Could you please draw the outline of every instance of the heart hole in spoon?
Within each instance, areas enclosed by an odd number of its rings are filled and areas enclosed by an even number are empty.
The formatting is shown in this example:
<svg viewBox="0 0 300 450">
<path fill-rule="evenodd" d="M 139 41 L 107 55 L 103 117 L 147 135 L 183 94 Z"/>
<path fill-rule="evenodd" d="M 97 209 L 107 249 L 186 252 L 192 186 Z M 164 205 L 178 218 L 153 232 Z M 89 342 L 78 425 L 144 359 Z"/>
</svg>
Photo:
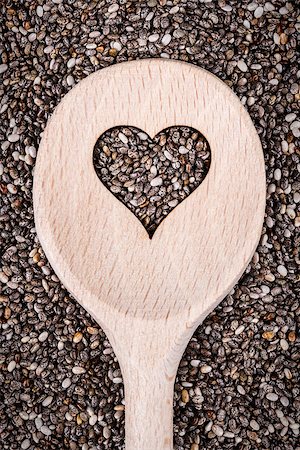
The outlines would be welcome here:
<svg viewBox="0 0 300 450">
<path fill-rule="evenodd" d="M 93 150 L 93 163 L 97 176 L 109 191 L 131 211 L 141 222 L 151 239 L 159 225 L 170 212 L 184 200 L 202 183 L 208 172 L 211 160 L 211 153 L 209 144 L 205 137 L 196 129 L 185 126 L 175 126 L 167 128 L 158 133 L 153 139 L 144 131 L 135 127 L 125 126 L 119 126 L 106 130 L 98 139 Z"/>
</svg>

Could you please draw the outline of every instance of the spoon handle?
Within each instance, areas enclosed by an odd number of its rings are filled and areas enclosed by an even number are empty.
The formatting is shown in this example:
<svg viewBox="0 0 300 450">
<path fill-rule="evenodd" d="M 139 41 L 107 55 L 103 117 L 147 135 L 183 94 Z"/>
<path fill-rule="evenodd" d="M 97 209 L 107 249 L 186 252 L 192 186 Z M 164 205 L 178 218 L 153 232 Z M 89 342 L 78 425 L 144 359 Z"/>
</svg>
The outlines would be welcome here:
<svg viewBox="0 0 300 450">
<path fill-rule="evenodd" d="M 168 321 L 163 320 L 143 321 L 126 316 L 116 320 L 118 325 L 111 334 L 107 329 L 109 337 L 121 367 L 124 382 L 125 394 L 125 450 L 173 450 L 173 404 L 174 384 L 179 363 L 185 348 L 195 328 L 182 326 L 181 319 L 170 317 Z"/>
<path fill-rule="evenodd" d="M 162 372 L 155 368 L 139 366 L 130 368 L 130 374 L 124 373 L 126 410 L 125 413 L 125 450 L 173 450 L 173 392 L 175 376 L 169 377 Z"/>
</svg>

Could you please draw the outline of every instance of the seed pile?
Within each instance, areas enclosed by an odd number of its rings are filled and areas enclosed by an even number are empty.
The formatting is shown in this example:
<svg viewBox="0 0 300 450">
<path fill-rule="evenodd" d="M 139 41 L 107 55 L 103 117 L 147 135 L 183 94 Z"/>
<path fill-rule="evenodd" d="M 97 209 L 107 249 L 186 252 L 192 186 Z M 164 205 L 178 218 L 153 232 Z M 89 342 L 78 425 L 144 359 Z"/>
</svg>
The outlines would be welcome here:
<svg viewBox="0 0 300 450">
<path fill-rule="evenodd" d="M 97 1 L 69 0 L 2 0 L 0 7 L 0 193 L 0 318 L 0 448 L 4 450 L 59 450 L 120 450 L 124 448 L 124 396 L 121 371 L 108 340 L 100 328 L 63 287 L 47 261 L 35 233 L 31 193 L 34 164 L 42 132 L 56 105 L 73 86 L 95 70 L 129 59 L 156 57 L 178 59 L 198 65 L 214 73 L 234 91 L 248 110 L 259 134 L 265 154 L 267 181 L 267 203 L 265 221 L 259 246 L 245 274 L 227 297 L 196 331 L 182 359 L 176 379 L 174 401 L 174 438 L 176 450 L 231 450 L 242 449 L 299 450 L 300 398 L 299 367 L 300 350 L 299 251 L 300 244 L 299 65 L 300 10 L 298 1 L 272 0 L 142 0 L 138 2 L 106 0 Z"/>
<path fill-rule="evenodd" d="M 133 127 L 121 127 L 106 131 L 98 140 L 94 149 L 94 165 L 97 174 L 106 187 L 134 213 L 142 223 L 151 238 L 163 219 L 201 183 L 208 171 L 210 160 L 209 146 L 205 138 L 198 131 L 185 127 L 171 127 L 160 133 L 152 140 L 145 132 Z"/>
</svg>

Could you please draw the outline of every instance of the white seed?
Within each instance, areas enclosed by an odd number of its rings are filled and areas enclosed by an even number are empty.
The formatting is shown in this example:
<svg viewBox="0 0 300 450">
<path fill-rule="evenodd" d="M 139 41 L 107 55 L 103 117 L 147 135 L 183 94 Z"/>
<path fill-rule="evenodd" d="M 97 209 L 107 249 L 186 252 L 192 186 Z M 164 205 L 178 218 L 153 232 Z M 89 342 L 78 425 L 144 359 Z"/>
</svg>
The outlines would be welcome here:
<svg viewBox="0 0 300 450">
<path fill-rule="evenodd" d="M 16 365 L 16 361 L 12 360 L 13 361 L 10 361 L 7 367 L 7 371 L 10 372 L 11 372 L 15 369 Z"/>
<path fill-rule="evenodd" d="M 103 429 L 103 435 L 105 439 L 109 439 L 111 435 L 111 431 L 106 425 Z"/>
<path fill-rule="evenodd" d="M 97 417 L 96 415 L 92 415 L 89 419 L 89 425 L 93 426 L 95 425 L 97 421 Z"/>
<path fill-rule="evenodd" d="M 68 68 L 73 68 L 76 64 L 76 59 L 74 58 L 72 58 L 68 60 L 67 65 Z"/>
<path fill-rule="evenodd" d="M 47 426 L 43 425 L 40 430 L 45 436 L 49 436 L 51 435 L 51 431 Z"/>
<path fill-rule="evenodd" d="M 8 191 L 12 194 L 16 194 L 17 192 L 17 187 L 10 183 L 7 185 L 7 187 Z"/>
<path fill-rule="evenodd" d="M 43 422 L 41 418 L 39 417 L 38 416 L 35 420 L 35 425 L 38 431 L 39 430 L 40 430 L 43 425 Z"/>
<path fill-rule="evenodd" d="M 271 393 L 267 393 L 266 398 L 270 401 L 274 402 L 278 400 L 278 395 L 276 393 L 270 392 Z"/>
<path fill-rule="evenodd" d="M 86 372 L 86 371 L 83 367 L 79 366 L 75 366 L 72 368 L 72 372 L 75 374 L 82 374 Z"/>
<path fill-rule="evenodd" d="M 295 129 L 299 129 L 300 127 L 300 121 L 296 120 L 292 122 L 290 126 L 290 127 L 292 130 Z"/>
<path fill-rule="evenodd" d="M 248 4 L 247 9 L 250 11 L 254 11 L 257 7 L 258 6 L 256 2 L 250 2 L 252 3 Z"/>
<path fill-rule="evenodd" d="M 159 34 L 153 34 L 148 37 L 149 42 L 154 43 L 152 42 L 156 42 L 159 38 Z"/>
<path fill-rule="evenodd" d="M 37 16 L 41 18 L 42 16 L 43 18 L 43 12 L 44 14 L 43 7 L 40 5 L 38 5 L 36 9 Z"/>
<path fill-rule="evenodd" d="M 89 33 L 89 37 L 91 38 L 95 38 L 100 36 L 102 34 L 98 31 L 91 31 L 93 32 Z"/>
<path fill-rule="evenodd" d="M 49 333 L 46 331 L 45 331 L 41 333 L 38 338 L 39 341 L 42 342 L 46 341 L 48 337 Z"/>
<path fill-rule="evenodd" d="M 295 113 L 290 113 L 285 116 L 285 120 L 290 123 L 291 122 L 293 122 L 296 118 L 297 117 Z"/>
<path fill-rule="evenodd" d="M 42 403 L 42 407 L 43 406 L 47 407 L 48 406 L 52 403 L 53 397 L 54 396 L 50 396 L 46 397 Z"/>
<path fill-rule="evenodd" d="M 71 384 L 71 379 L 69 378 L 65 378 L 62 383 L 62 387 L 65 389 L 67 389 Z"/>
<path fill-rule="evenodd" d="M 289 346 L 289 344 L 285 339 L 281 339 L 280 341 L 280 345 L 281 347 L 284 351 L 288 350 Z"/>
<path fill-rule="evenodd" d="M 223 436 L 224 430 L 218 425 L 214 424 L 213 426 L 212 424 L 212 431 L 215 435 L 220 437 Z"/>
<path fill-rule="evenodd" d="M 168 160 L 173 161 L 173 157 L 169 151 L 167 150 L 165 150 L 164 153 L 165 156 Z"/>
<path fill-rule="evenodd" d="M 128 139 L 126 135 L 120 132 L 118 135 L 118 137 L 122 143 L 126 144 L 128 143 Z"/>
<path fill-rule="evenodd" d="M 116 41 L 115 41 L 111 43 L 111 47 L 115 49 L 119 52 L 122 48 L 122 46 L 120 42 Z"/>
<path fill-rule="evenodd" d="M 73 86 L 75 82 L 73 77 L 72 75 L 68 75 L 67 78 L 67 82 L 68 86 Z"/>
<path fill-rule="evenodd" d="M 36 149 L 36 148 L 32 146 L 29 146 L 28 149 L 28 153 L 32 158 L 36 158 L 36 152 L 37 154 Z"/>
<path fill-rule="evenodd" d="M 173 200 L 172 200 L 168 202 L 168 206 L 171 206 L 169 207 L 174 208 L 176 205 L 177 207 L 178 201 L 179 200 L 175 199 Z"/>
<path fill-rule="evenodd" d="M 108 9 L 108 13 L 113 13 L 118 11 L 119 9 L 119 5 L 117 3 L 113 3 L 115 4 L 110 5 Z"/>
<path fill-rule="evenodd" d="M 275 276 L 271 273 L 265 275 L 265 280 L 270 281 L 268 282 L 273 282 L 275 280 Z"/>
<path fill-rule="evenodd" d="M 6 64 L 0 64 L 0 74 L 4 73 L 8 68 L 8 65 Z"/>
<path fill-rule="evenodd" d="M 239 335 L 244 331 L 245 327 L 244 325 L 240 325 L 235 331 L 235 335 Z"/>
<path fill-rule="evenodd" d="M 157 170 L 156 166 L 151 166 L 150 171 L 151 174 L 154 175 L 154 178 L 157 174 Z"/>
<path fill-rule="evenodd" d="M 232 6 L 228 5 L 225 5 L 221 7 L 222 10 L 227 12 L 231 12 L 232 10 Z"/>
<path fill-rule="evenodd" d="M 191 360 L 191 366 L 194 367 L 199 367 L 200 363 L 200 360 Z"/>
<path fill-rule="evenodd" d="M 162 179 L 161 177 L 155 177 L 157 178 L 153 178 L 150 183 L 151 186 L 154 187 L 162 185 L 163 180 Z"/>
<path fill-rule="evenodd" d="M 278 181 L 281 179 L 281 169 L 277 168 L 276 170 L 275 168 L 274 175 L 274 179 Z"/>
<path fill-rule="evenodd" d="M 243 72 L 247 72 L 248 68 L 246 63 L 242 60 L 239 60 L 237 64 L 238 68 Z"/>
<path fill-rule="evenodd" d="M 250 425 L 253 430 L 257 431 L 261 428 L 260 427 L 256 420 L 254 420 L 254 419 L 250 421 Z"/>
<path fill-rule="evenodd" d="M 148 139 L 148 135 L 147 134 L 143 132 L 139 132 L 138 135 L 139 139 L 143 141 Z"/>
<path fill-rule="evenodd" d="M 289 399 L 286 397 L 284 396 L 280 398 L 280 402 L 281 402 L 283 406 L 287 407 L 289 404 Z"/>
<path fill-rule="evenodd" d="M 28 420 L 29 418 L 29 416 L 27 412 L 23 411 L 21 411 L 19 415 L 23 420 Z"/>
<path fill-rule="evenodd" d="M 205 365 L 200 368 L 201 373 L 206 374 L 206 373 L 210 373 L 212 371 L 212 367 L 208 365 Z"/>
<path fill-rule="evenodd" d="M 166 34 L 162 37 L 161 41 L 162 45 L 166 46 L 167 45 L 170 43 L 172 38 L 170 34 Z"/>
<path fill-rule="evenodd" d="M 21 445 L 21 449 L 23 450 L 27 450 L 30 446 L 31 444 L 29 439 L 25 439 L 22 443 Z"/>
<path fill-rule="evenodd" d="M 245 395 L 246 393 L 245 389 L 240 385 L 238 385 L 237 388 L 238 392 L 242 395 Z"/>
<path fill-rule="evenodd" d="M 180 9 L 179 6 L 175 6 L 171 8 L 169 12 L 171 14 L 176 14 L 179 10 Z"/>
<path fill-rule="evenodd" d="M 285 266 L 281 265 L 278 265 L 277 269 L 278 273 L 284 277 L 286 276 L 288 272 Z"/>
<path fill-rule="evenodd" d="M 29 42 L 33 42 L 35 41 L 37 36 L 36 33 L 32 32 L 34 33 L 30 33 L 28 36 L 28 40 Z"/>
<path fill-rule="evenodd" d="M 264 9 L 266 12 L 270 12 L 275 10 L 275 8 L 273 4 L 269 2 L 266 2 L 265 7 L 264 5 Z"/>
<path fill-rule="evenodd" d="M 182 154 L 187 154 L 189 151 L 186 147 L 182 146 L 180 146 L 179 149 L 179 153 Z"/>
<path fill-rule="evenodd" d="M 8 141 L 12 143 L 14 143 L 18 141 L 19 141 L 20 136 L 17 134 L 12 134 L 8 136 Z"/>
<path fill-rule="evenodd" d="M 118 384 L 122 383 L 123 382 L 122 378 L 118 377 L 116 377 L 112 379 L 113 383 Z"/>
<path fill-rule="evenodd" d="M 254 12 L 254 16 L 255 18 L 259 18 L 262 17 L 262 16 L 264 12 L 264 8 L 261 6 L 259 6 Z"/>
<path fill-rule="evenodd" d="M 7 283 L 9 279 L 7 275 L 3 272 L 0 272 L 0 282 L 5 284 L 6 283 Z"/>
</svg>

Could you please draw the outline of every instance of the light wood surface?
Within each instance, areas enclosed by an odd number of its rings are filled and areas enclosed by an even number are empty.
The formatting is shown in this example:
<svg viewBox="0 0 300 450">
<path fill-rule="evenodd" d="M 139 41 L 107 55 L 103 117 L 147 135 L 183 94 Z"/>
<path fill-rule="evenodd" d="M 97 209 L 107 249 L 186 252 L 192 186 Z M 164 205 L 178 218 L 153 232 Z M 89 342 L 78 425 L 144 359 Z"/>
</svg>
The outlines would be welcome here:
<svg viewBox="0 0 300 450">
<path fill-rule="evenodd" d="M 46 255 L 64 285 L 103 328 L 110 340 L 120 364 L 125 384 L 126 418 L 126 450 L 169 450 L 173 448 L 172 418 L 173 386 L 179 361 L 186 346 L 195 329 L 232 288 L 245 270 L 259 241 L 265 209 L 265 169 L 260 141 L 248 114 L 237 98 L 226 85 L 210 73 L 190 64 L 160 59 L 149 59 L 114 65 L 89 76 L 69 92 L 56 109 L 44 132 L 38 154 L 34 180 L 34 209 L 37 232 Z M 190 126 L 200 131 L 208 140 L 211 150 L 210 170 L 202 184 L 164 219 L 151 240 L 139 220 L 104 187 L 95 174 L 92 160 L 93 148 L 99 136 L 109 128 L 123 125 L 134 126 L 144 130 L 152 137 L 164 128 L 176 125 Z"/>
</svg>

